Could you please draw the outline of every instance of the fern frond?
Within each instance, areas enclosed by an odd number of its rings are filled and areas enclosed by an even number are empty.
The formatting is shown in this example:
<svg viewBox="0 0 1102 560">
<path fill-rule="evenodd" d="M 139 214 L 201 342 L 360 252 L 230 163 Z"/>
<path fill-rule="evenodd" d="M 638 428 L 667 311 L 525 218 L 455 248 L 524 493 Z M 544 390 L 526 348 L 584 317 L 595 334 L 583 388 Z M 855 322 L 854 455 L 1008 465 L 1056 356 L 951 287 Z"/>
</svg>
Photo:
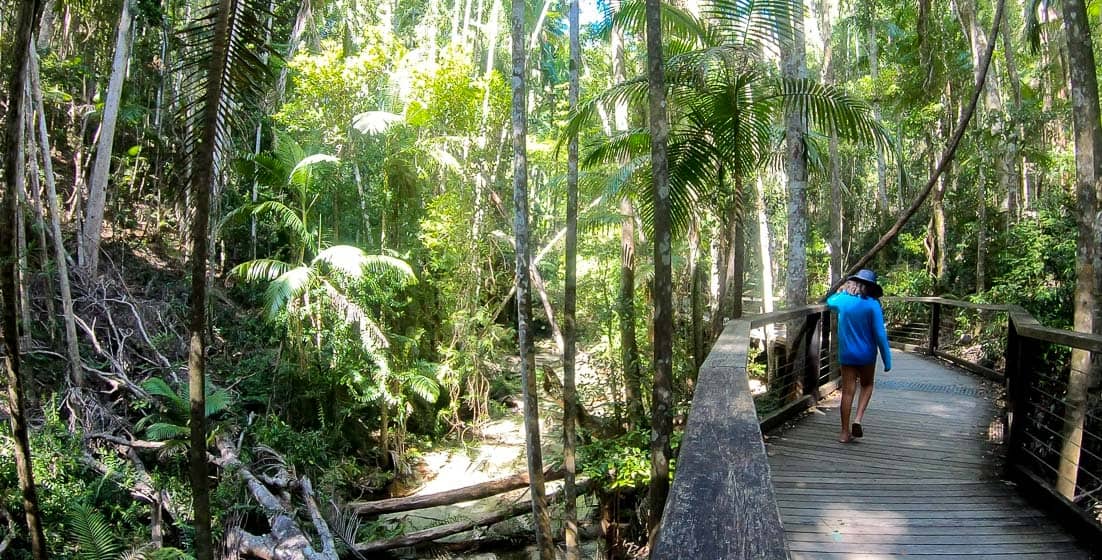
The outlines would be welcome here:
<svg viewBox="0 0 1102 560">
<path fill-rule="evenodd" d="M 70 527 L 71 538 L 77 543 L 77 560 L 116 560 L 123 547 L 112 532 L 109 524 L 104 516 L 87 504 L 81 503 L 75 505 L 67 515 Z"/>
<path fill-rule="evenodd" d="M 404 121 L 403 116 L 384 111 L 368 111 L 354 116 L 352 120 L 352 126 L 361 133 L 367 135 L 372 135 L 382 133 L 386 131 L 396 123 L 400 123 Z"/>
<path fill-rule="evenodd" d="M 182 426 L 165 422 L 158 422 L 146 427 L 146 434 L 152 441 L 164 441 L 187 438 L 190 433 L 188 426 Z"/>
</svg>

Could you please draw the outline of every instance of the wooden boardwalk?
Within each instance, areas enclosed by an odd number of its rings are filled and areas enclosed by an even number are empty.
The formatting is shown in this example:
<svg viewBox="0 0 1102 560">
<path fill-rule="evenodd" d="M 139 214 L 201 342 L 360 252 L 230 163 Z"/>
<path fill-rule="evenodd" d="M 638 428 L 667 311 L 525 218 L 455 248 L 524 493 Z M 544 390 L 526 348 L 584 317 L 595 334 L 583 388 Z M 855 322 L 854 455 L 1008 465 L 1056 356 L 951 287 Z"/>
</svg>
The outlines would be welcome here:
<svg viewBox="0 0 1102 560">
<path fill-rule="evenodd" d="M 879 370 L 871 404 L 862 424 L 866 436 L 851 445 L 836 442 L 840 426 L 837 393 L 788 428 L 768 434 L 767 447 L 774 485 L 792 559 L 966 558 L 1049 559 L 1088 559 L 1088 553 L 1068 532 L 1024 501 L 1013 486 L 998 479 L 995 446 L 1001 438 L 1002 426 L 995 421 L 993 387 L 988 383 L 911 354 L 894 351 L 894 369 L 886 375 Z"/>
</svg>

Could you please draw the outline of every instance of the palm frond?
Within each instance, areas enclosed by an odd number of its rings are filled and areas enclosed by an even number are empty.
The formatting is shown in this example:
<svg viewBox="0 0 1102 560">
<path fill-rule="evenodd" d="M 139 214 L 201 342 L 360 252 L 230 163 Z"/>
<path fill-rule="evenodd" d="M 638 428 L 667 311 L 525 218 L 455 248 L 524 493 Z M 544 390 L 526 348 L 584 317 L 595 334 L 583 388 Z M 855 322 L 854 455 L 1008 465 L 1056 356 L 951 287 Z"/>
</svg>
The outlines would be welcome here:
<svg viewBox="0 0 1102 560">
<path fill-rule="evenodd" d="M 300 243 L 308 243 L 311 236 L 309 231 L 296 211 L 279 201 L 273 200 L 269 200 L 256 205 L 252 213 L 259 217 L 261 216 L 270 215 L 274 217 L 278 225 L 290 231 Z"/>
<path fill-rule="evenodd" d="M 295 164 L 290 173 L 289 178 L 290 182 L 297 185 L 304 189 L 311 175 L 313 167 L 320 163 L 326 163 L 339 164 L 339 159 L 334 156 L 326 154 L 313 154 L 303 158 Z"/>
<path fill-rule="evenodd" d="M 183 39 L 188 55 L 181 68 L 186 97 L 194 101 L 184 104 L 185 119 L 189 121 L 191 134 L 186 141 L 186 155 L 192 159 L 192 183 L 208 190 L 218 173 L 221 155 L 227 153 L 231 140 L 231 131 L 250 111 L 243 110 L 243 105 L 262 101 L 271 78 L 270 63 L 279 58 L 264 38 L 265 22 L 269 14 L 266 0 L 218 0 L 199 12 L 201 16 L 185 30 Z"/>
<path fill-rule="evenodd" d="M 269 320 L 274 320 L 280 312 L 286 309 L 290 301 L 302 295 L 316 278 L 313 268 L 306 266 L 299 266 L 285 272 L 270 282 L 266 289 L 264 297 L 266 310 L 266 315 Z"/>
<path fill-rule="evenodd" d="M 230 270 L 230 274 L 248 282 L 255 282 L 263 280 L 272 280 L 282 275 L 292 268 L 291 264 L 274 259 L 256 259 L 239 264 Z"/>
<path fill-rule="evenodd" d="M 319 252 L 312 262 L 312 266 L 321 263 L 339 271 L 352 278 L 361 278 L 365 272 L 386 281 L 393 282 L 404 285 L 417 283 L 416 276 L 409 264 L 403 260 L 395 257 L 384 255 L 369 255 L 360 249 L 352 246 L 344 245 L 337 245 Z"/>
<path fill-rule="evenodd" d="M 411 370 L 404 373 L 401 377 L 401 382 L 414 394 L 429 404 L 435 403 L 440 395 L 441 388 L 434 376 L 434 371 L 432 375 L 424 373 L 418 370 Z"/>
<path fill-rule="evenodd" d="M 404 121 L 403 116 L 385 111 L 368 111 L 353 116 L 352 123 L 353 127 L 363 134 L 368 135 L 380 134 L 386 131 L 393 125 Z"/>
<path fill-rule="evenodd" d="M 808 119 L 809 123 L 823 133 L 835 133 L 846 139 L 874 144 L 880 149 L 891 152 L 893 148 L 892 140 L 881 124 L 874 118 L 870 107 L 864 102 L 829 84 L 821 84 L 808 79 L 782 79 L 779 83 L 779 88 L 786 110 L 802 114 Z"/>
<path fill-rule="evenodd" d="M 790 41 L 793 36 L 793 22 L 802 22 L 803 15 L 798 4 L 792 0 L 710 0 L 701 8 L 704 19 L 715 28 L 723 44 L 744 45 L 744 46 L 773 44 L 777 41 Z"/>
<path fill-rule="evenodd" d="M 229 409 L 232 402 L 232 395 L 226 389 L 220 388 L 214 388 L 212 391 L 209 385 L 206 397 L 205 415 L 209 418 Z"/>
<path fill-rule="evenodd" d="M 123 548 L 111 530 L 111 527 L 103 515 L 87 504 L 79 502 L 67 513 L 71 536 L 76 542 L 78 552 L 76 557 L 80 560 L 115 560 Z"/>
<path fill-rule="evenodd" d="M 690 12 L 671 3 L 662 2 L 661 9 L 662 36 L 664 41 L 679 41 L 694 44 L 696 48 L 704 44 L 711 44 L 719 38 L 706 25 Z M 598 25 L 596 31 L 599 36 L 607 37 L 612 28 L 619 28 L 638 36 L 644 35 L 645 21 L 645 0 L 628 0 L 621 3 L 618 11 L 614 14 L 606 11 L 606 16 Z"/>
<path fill-rule="evenodd" d="M 319 283 L 325 291 L 335 309 L 344 316 L 346 322 L 357 327 L 364 349 L 371 353 L 380 348 L 389 348 L 389 341 L 375 322 L 362 307 L 348 297 L 328 281 L 323 280 Z"/>
</svg>

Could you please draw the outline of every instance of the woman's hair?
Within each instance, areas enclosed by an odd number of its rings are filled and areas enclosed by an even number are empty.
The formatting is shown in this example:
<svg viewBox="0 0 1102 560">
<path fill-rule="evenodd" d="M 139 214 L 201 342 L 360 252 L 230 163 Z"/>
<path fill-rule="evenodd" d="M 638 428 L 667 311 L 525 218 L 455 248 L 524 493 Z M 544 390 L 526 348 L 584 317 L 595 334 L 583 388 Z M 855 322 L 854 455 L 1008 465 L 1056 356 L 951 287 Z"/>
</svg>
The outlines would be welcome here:
<svg viewBox="0 0 1102 560">
<path fill-rule="evenodd" d="M 870 297 L 870 293 L 869 286 L 866 284 L 857 280 L 851 279 L 845 282 L 839 290 L 854 296 L 866 297 Z"/>
</svg>

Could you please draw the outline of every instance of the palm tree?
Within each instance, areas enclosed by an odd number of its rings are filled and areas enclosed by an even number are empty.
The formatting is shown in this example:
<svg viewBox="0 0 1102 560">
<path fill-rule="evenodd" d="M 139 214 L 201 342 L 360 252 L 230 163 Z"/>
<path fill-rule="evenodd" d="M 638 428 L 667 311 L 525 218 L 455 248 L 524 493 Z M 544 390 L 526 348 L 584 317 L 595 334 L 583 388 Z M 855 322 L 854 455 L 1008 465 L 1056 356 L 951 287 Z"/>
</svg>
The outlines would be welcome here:
<svg viewBox="0 0 1102 560">
<path fill-rule="evenodd" d="M 23 389 L 24 383 L 20 370 L 19 327 L 17 315 L 16 256 L 16 215 L 18 208 L 15 189 L 11 187 L 19 171 L 19 159 L 23 156 L 19 146 L 22 141 L 26 89 L 27 63 L 32 45 L 32 37 L 42 13 L 43 1 L 28 0 L 20 3 L 11 55 L 11 74 L 8 80 L 8 111 L 4 132 L 0 140 L 0 150 L 3 154 L 5 174 L 9 183 L 0 192 L 0 333 L 3 339 L 5 354 L 3 360 L 7 378 L 11 428 L 15 441 L 14 445 L 16 466 L 26 519 L 30 535 L 32 552 L 35 560 L 45 560 L 47 556 L 32 468 L 32 459 L 25 414 Z"/>
<path fill-rule="evenodd" d="M 222 156 L 226 153 L 234 120 L 247 112 L 236 110 L 241 104 L 262 99 L 269 72 L 265 53 L 272 54 L 262 35 L 269 3 L 264 0 L 219 0 L 208 6 L 205 14 L 189 31 L 194 48 L 190 62 L 189 94 L 196 103 L 187 105 L 190 135 L 188 141 L 191 173 L 189 180 L 194 208 L 192 240 L 191 314 L 189 328 L 190 345 L 188 362 L 191 441 L 189 457 L 195 521 L 195 548 L 197 560 L 213 560 L 206 438 L 205 368 L 206 296 L 210 200 Z"/>
</svg>

